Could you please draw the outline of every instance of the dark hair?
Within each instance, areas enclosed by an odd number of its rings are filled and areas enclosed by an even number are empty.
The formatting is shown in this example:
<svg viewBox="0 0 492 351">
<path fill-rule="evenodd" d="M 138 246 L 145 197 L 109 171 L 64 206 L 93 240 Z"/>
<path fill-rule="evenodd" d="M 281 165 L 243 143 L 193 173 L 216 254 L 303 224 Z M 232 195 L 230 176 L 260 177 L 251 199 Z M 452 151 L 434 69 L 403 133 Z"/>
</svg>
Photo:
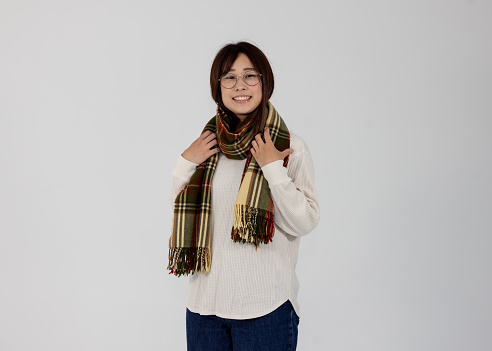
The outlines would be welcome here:
<svg viewBox="0 0 492 351">
<path fill-rule="evenodd" d="M 268 102 L 274 90 L 274 79 L 273 72 L 267 58 L 261 50 L 253 44 L 246 42 L 239 42 L 229 44 L 220 49 L 215 58 L 211 67 L 210 78 L 211 94 L 213 99 L 225 112 L 231 119 L 231 132 L 251 120 L 253 127 L 259 132 L 263 129 L 264 125 Z M 228 110 L 223 103 L 219 78 L 230 70 L 237 57 L 241 53 L 245 54 L 249 59 L 257 70 L 262 74 L 261 78 L 262 88 L 262 100 L 257 108 L 249 114 L 247 118 L 242 122 L 232 111 Z"/>
</svg>

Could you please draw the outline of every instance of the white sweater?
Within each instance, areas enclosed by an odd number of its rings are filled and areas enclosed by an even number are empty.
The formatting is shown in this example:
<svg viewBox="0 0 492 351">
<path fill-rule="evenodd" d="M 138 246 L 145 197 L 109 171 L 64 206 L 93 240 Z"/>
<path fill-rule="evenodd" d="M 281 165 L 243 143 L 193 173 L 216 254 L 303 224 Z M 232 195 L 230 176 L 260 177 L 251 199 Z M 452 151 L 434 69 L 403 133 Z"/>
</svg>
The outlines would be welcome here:
<svg viewBox="0 0 492 351">
<path fill-rule="evenodd" d="M 299 284 L 295 273 L 300 237 L 309 233 L 317 226 L 319 217 L 319 207 L 314 185 L 314 170 L 311 157 L 306 143 L 298 136 L 290 132 L 292 153 L 285 169 L 282 159 L 261 167 L 265 178 L 268 182 L 274 206 L 275 235 L 269 244 L 260 244 L 256 251 L 254 245 L 236 243 L 232 241 L 231 236 L 234 215 L 233 210 L 246 160 L 232 160 L 219 153 L 219 159 L 212 182 L 211 253 L 211 272 L 204 274 L 190 275 L 187 307 L 190 311 L 205 315 L 216 315 L 224 318 L 245 319 L 259 317 L 270 313 L 289 299 L 299 317 L 299 306 L 297 299 Z M 177 195 L 188 183 L 198 165 L 180 157 L 174 170 L 170 197 L 172 208 Z"/>
</svg>

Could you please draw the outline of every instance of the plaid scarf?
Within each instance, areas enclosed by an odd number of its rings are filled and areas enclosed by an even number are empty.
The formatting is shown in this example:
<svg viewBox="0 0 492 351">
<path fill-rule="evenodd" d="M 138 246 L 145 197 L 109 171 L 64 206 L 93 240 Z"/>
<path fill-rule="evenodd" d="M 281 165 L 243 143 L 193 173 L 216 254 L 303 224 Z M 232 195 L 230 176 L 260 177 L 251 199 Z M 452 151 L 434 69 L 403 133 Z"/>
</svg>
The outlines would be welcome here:
<svg viewBox="0 0 492 351">
<path fill-rule="evenodd" d="M 216 133 L 219 147 L 226 157 L 230 159 L 246 159 L 239 191 L 234 207 L 234 223 L 231 234 L 231 238 L 234 242 L 254 244 L 256 248 L 261 243 L 267 244 L 271 241 L 274 234 L 274 207 L 268 184 L 264 177 L 260 167 L 250 152 L 251 143 L 255 136 L 253 127 L 250 123 L 242 128 L 238 133 L 231 133 L 229 118 L 218 106 L 216 115 L 207 124 L 204 129 Z M 218 161 L 218 152 L 198 166 L 189 183 L 176 197 L 174 211 L 173 230 L 169 244 L 169 264 L 167 269 L 176 276 L 192 274 L 196 272 L 203 273 L 209 272 L 211 267 L 210 241 L 211 237 L 210 223 L 211 213 L 211 196 L 212 180 Z M 280 151 L 290 148 L 290 134 L 284 122 L 272 105 L 268 103 L 265 126 L 269 128 L 271 138 L 276 148 Z M 284 168 L 288 163 L 288 155 L 284 160 Z"/>
</svg>

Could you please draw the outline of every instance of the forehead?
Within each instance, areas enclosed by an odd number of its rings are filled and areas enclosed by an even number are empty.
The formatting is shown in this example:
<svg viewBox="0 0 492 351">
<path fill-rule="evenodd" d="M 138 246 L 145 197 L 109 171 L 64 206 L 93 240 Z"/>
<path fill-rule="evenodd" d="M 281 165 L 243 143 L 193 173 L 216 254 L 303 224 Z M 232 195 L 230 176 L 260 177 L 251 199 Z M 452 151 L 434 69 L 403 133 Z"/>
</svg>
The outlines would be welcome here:
<svg viewBox="0 0 492 351">
<path fill-rule="evenodd" d="M 240 53 L 232 65 L 230 69 L 230 71 L 241 71 L 254 69 L 254 66 L 248 56 L 243 53 Z"/>
</svg>

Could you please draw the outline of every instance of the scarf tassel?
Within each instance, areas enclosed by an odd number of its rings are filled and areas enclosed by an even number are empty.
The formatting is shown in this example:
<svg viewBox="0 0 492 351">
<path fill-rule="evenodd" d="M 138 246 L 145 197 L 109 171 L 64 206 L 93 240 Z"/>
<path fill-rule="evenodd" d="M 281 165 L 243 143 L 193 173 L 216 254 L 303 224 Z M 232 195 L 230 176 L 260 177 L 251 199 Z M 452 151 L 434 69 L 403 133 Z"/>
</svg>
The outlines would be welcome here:
<svg viewBox="0 0 492 351">
<path fill-rule="evenodd" d="M 178 277 L 182 275 L 194 274 L 195 272 L 204 273 L 209 272 L 211 263 L 210 252 L 209 248 L 190 248 L 174 247 L 169 249 L 169 264 L 167 268 L 171 272 L 168 274 L 173 274 Z"/>
<path fill-rule="evenodd" d="M 236 204 L 234 210 L 235 214 L 234 219 L 234 225 L 231 233 L 231 237 L 234 242 L 247 243 L 254 244 L 256 248 L 261 243 L 267 244 L 272 241 L 274 234 L 274 216 L 272 212 L 251 207 L 241 204 Z"/>
</svg>

